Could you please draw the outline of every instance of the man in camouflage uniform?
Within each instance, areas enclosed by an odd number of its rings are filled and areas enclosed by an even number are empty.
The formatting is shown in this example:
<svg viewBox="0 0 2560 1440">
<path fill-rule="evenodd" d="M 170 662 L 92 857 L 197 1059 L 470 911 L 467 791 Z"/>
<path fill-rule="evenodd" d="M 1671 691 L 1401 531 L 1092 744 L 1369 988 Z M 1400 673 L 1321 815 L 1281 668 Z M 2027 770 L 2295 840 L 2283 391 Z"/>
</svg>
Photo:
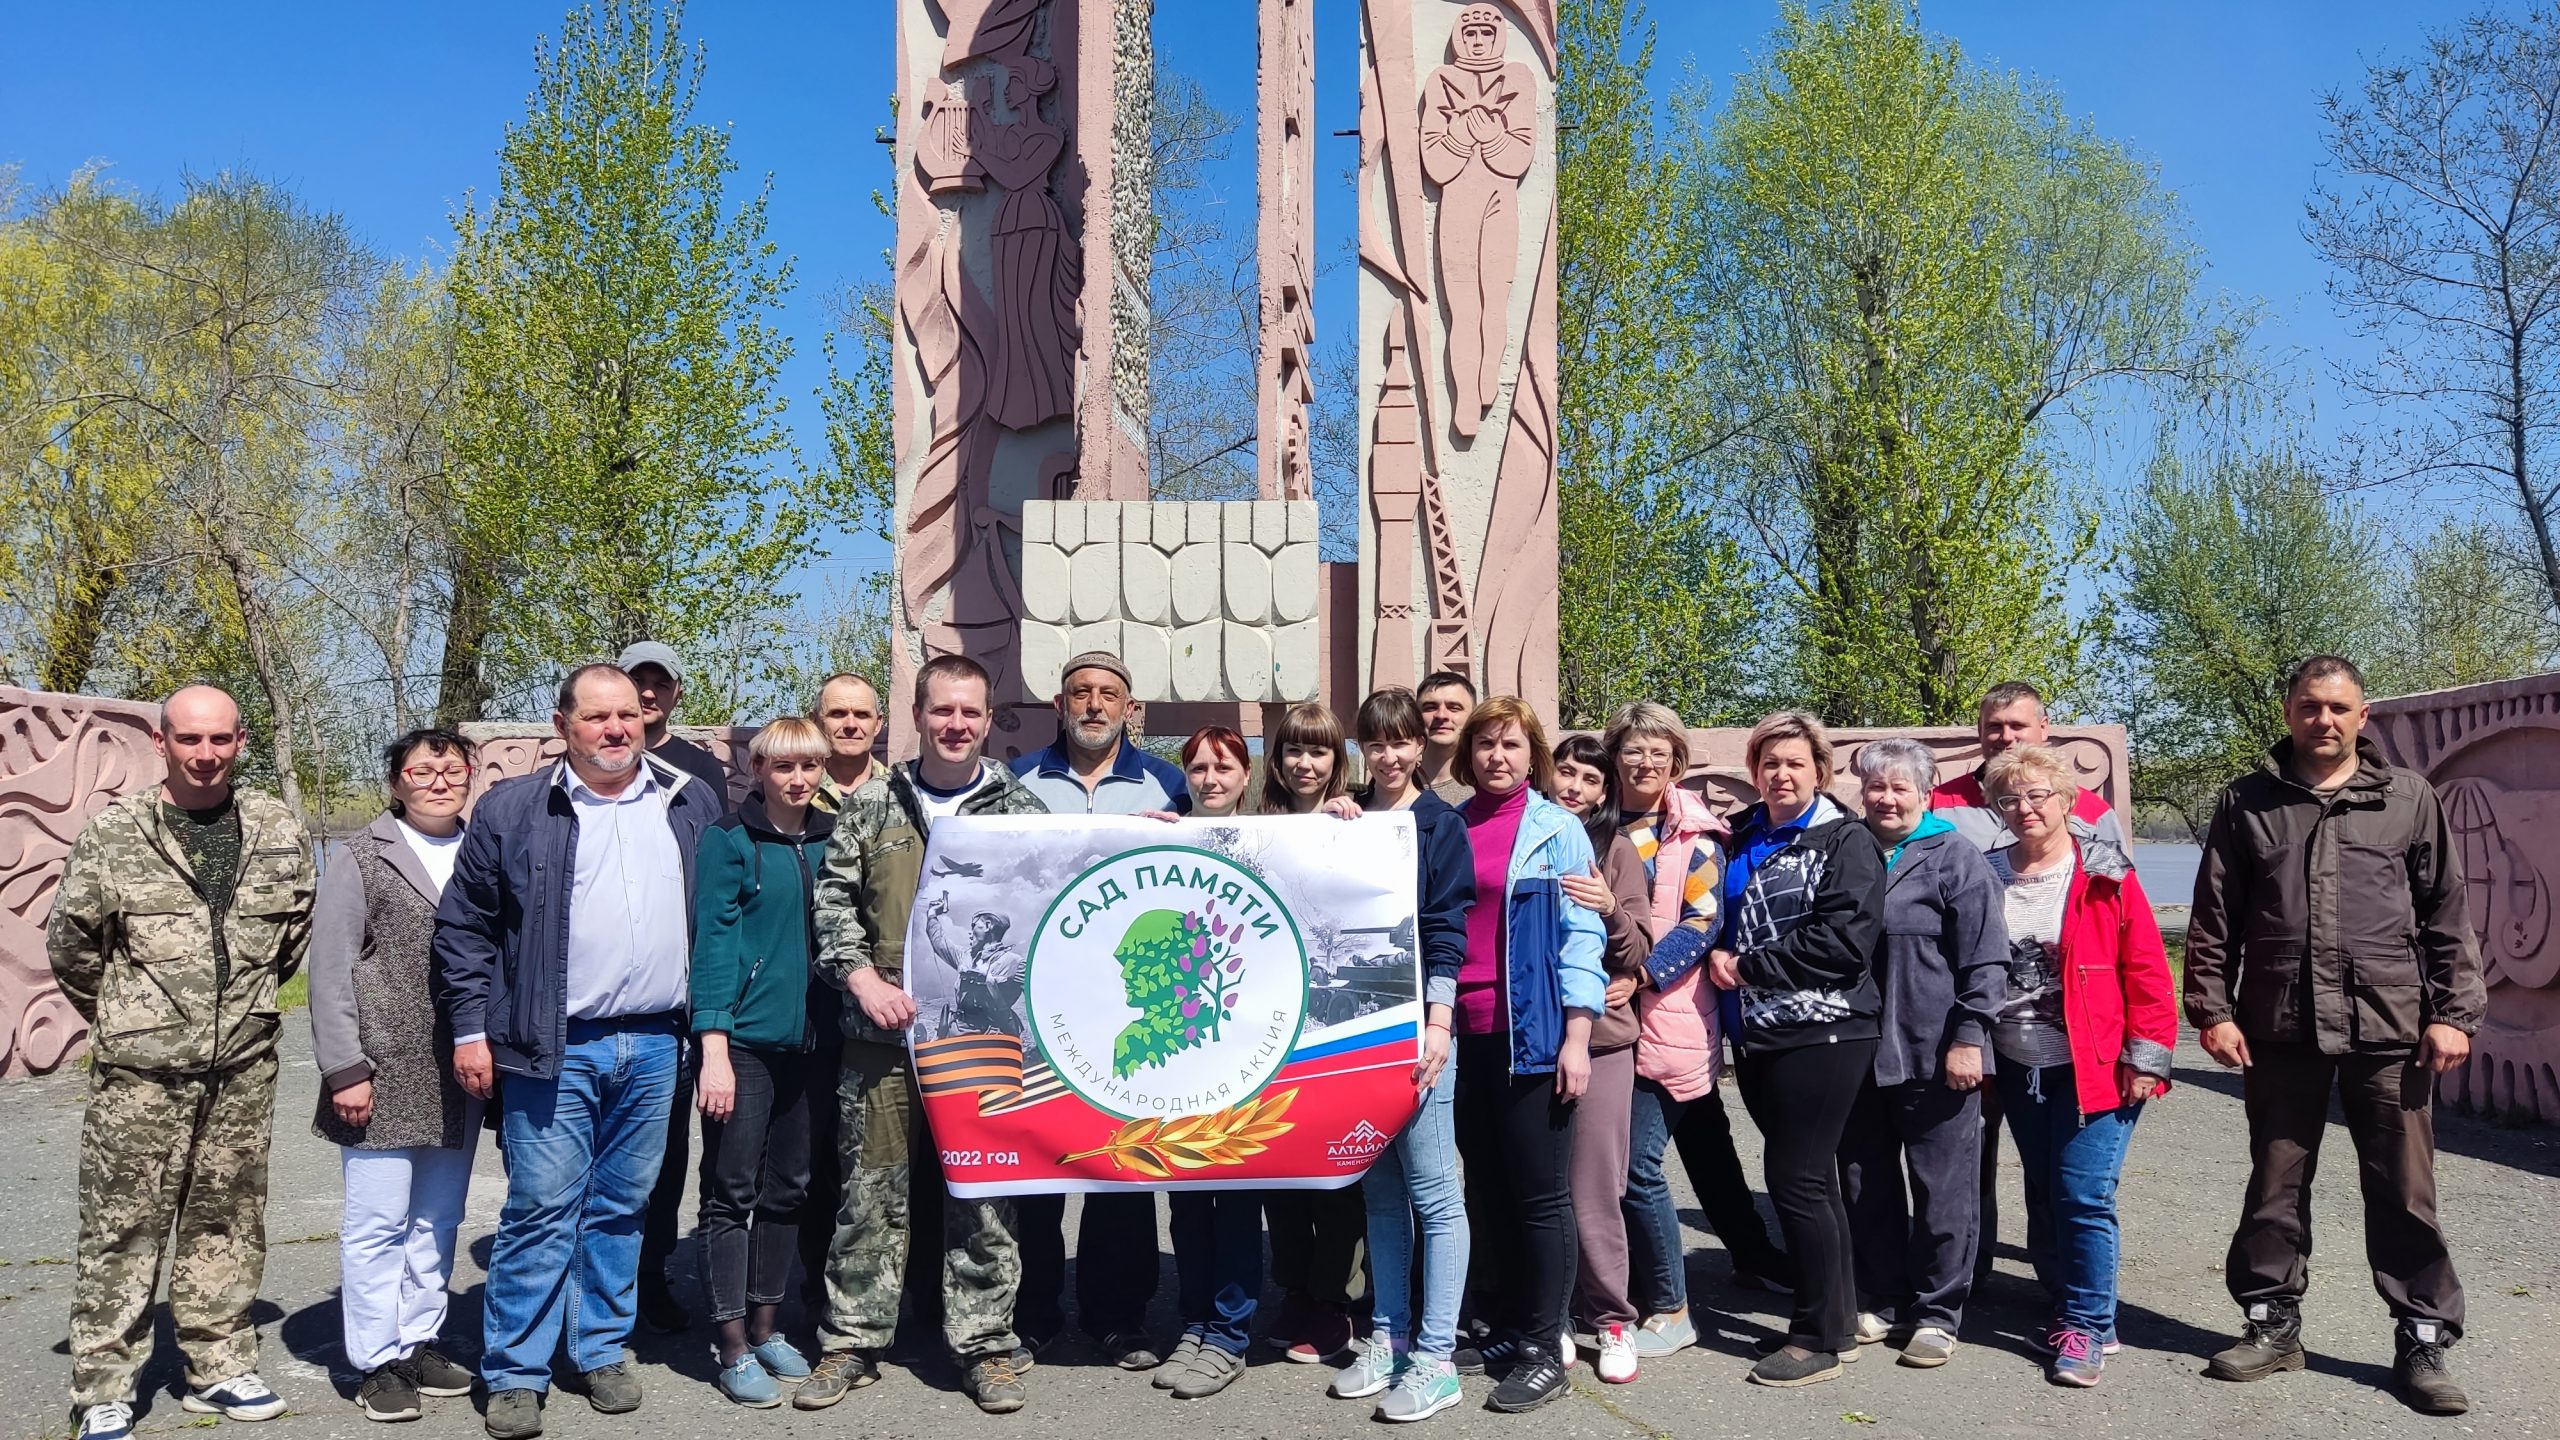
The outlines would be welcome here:
<svg viewBox="0 0 2560 1440">
<path fill-rule="evenodd" d="M 828 1305 L 820 1335 L 826 1354 L 793 1396 L 796 1407 L 816 1410 L 877 1379 L 877 1357 L 895 1335 L 908 1242 L 911 1156 L 933 1163 L 904 1038 L 917 1009 L 902 987 L 904 942 L 919 888 L 930 823 L 941 815 L 1046 813 L 1041 801 L 982 753 L 991 714 L 988 672 L 963 656 L 942 656 L 926 663 L 916 681 L 914 714 L 924 754 L 890 768 L 885 789 L 848 798 L 816 887 L 817 969 L 850 997 L 841 1014 L 844 1043 L 839 1089 L 846 1184 L 828 1263 Z M 1011 1314 L 1021 1270 L 1009 1203 L 1000 1199 L 962 1200 L 945 1196 L 942 1203 L 941 1305 L 946 1342 L 964 1369 L 964 1386 L 983 1411 L 1007 1414 L 1026 1401 Z"/>
<path fill-rule="evenodd" d="M 152 1351 L 152 1303 L 165 1242 L 172 1233 L 169 1301 L 187 1372 L 186 1410 L 244 1420 L 268 1420 L 286 1408 L 254 1372 L 259 1342 L 250 1314 L 262 1278 L 268 1154 L 277 1070 L 278 987 L 303 961 L 314 889 L 310 851 L 300 820 L 276 798 L 232 784 L 245 736 L 237 704 L 219 689 L 189 686 L 165 701 L 154 740 L 167 765 L 164 784 L 117 800 L 88 824 L 71 850 L 48 926 L 49 961 L 61 989 L 91 1028 L 90 1090 L 79 1163 L 81 1219 L 70 1333 L 73 1408 L 85 1440 L 119 1440 L 130 1432 L 134 1383 Z"/>
</svg>

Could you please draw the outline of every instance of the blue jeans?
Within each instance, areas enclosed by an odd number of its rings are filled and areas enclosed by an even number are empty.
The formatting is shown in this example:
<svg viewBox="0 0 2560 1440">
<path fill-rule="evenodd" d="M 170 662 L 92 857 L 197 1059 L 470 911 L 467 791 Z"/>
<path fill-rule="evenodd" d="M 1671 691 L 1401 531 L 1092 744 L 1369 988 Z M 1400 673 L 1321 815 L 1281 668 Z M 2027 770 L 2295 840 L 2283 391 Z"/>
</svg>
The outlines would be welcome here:
<svg viewBox="0 0 2560 1440">
<path fill-rule="evenodd" d="M 1262 1213 L 1260 1193 L 1250 1190 L 1173 1192 L 1169 1197 L 1171 1230 L 1178 1275 L 1178 1311 L 1187 1333 L 1197 1333 L 1205 1343 L 1240 1357 L 1247 1353 L 1252 1321 L 1262 1283 Z"/>
<path fill-rule="evenodd" d="M 1457 1067 L 1453 1053 L 1409 1124 L 1365 1174 L 1362 1185 L 1368 1216 L 1368 1245 L 1373 1277 L 1373 1329 L 1410 1342 L 1416 1353 L 1445 1361 L 1454 1353 L 1458 1317 L 1467 1282 L 1470 1230 L 1460 1175 L 1452 1105 Z M 1423 1298 L 1418 1330 L 1412 1313 L 1414 1224 L 1417 1215 L 1421 1225 Z"/>
<path fill-rule="evenodd" d="M 1995 1072 L 2004 1112 L 2021 1156 L 2029 1221 L 2031 1258 L 2038 1278 L 2054 1304 L 2056 1323 L 2105 1339 L 2115 1333 L 2120 1234 L 2115 1202 L 2121 1170 L 2142 1105 L 2137 1104 L 2082 1117 L 2077 1106 L 2074 1066 L 2018 1067 L 2003 1063 Z"/>
<path fill-rule="evenodd" d="M 1650 1079 L 1637 1078 L 1632 1104 L 1630 1169 L 1621 1203 L 1630 1252 L 1629 1299 L 1640 1318 L 1676 1312 L 1686 1307 L 1685 1242 L 1676 1205 L 1663 1167 L 1666 1153 L 1686 1105 Z"/>
<path fill-rule="evenodd" d="M 681 1060 L 676 1017 L 570 1022 L 557 1079 L 503 1075 L 498 1096 L 509 1189 L 494 1240 L 484 1298 L 483 1379 L 491 1392 L 510 1389 L 548 1390 L 554 1356 L 565 1338 L 570 1361 L 581 1373 L 620 1361 L 633 1324 L 643 1213 L 664 1157 L 668 1116 Z"/>
</svg>

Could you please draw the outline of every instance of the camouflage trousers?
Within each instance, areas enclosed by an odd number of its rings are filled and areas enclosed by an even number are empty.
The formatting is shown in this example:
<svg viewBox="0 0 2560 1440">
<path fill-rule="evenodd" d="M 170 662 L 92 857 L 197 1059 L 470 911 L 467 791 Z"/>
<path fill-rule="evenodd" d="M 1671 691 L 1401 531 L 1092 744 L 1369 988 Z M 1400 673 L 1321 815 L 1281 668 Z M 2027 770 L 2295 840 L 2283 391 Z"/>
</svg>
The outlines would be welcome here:
<svg viewBox="0 0 2560 1440">
<path fill-rule="evenodd" d="M 269 1151 L 278 1063 L 273 1054 L 230 1069 L 199 1074 L 159 1074 L 93 1065 L 79 1161 L 80 1229 L 69 1336 L 74 1408 L 129 1398 L 153 1348 L 153 1304 L 164 1248 L 169 1252 L 169 1303 L 190 1386 L 216 1384 L 257 1368 L 258 1338 L 251 1314 L 263 1274 Z"/>
<path fill-rule="evenodd" d="M 838 1088 L 845 1177 L 841 1205 L 827 1264 L 827 1315 L 820 1332 L 825 1348 L 886 1349 L 896 1331 L 910 1236 L 909 1185 L 917 1150 L 930 1144 L 904 1046 L 849 1039 L 844 1044 Z M 1021 1271 L 1010 1202 L 1001 1199 L 967 1200 L 951 1197 L 937 1185 L 943 1207 L 940 1270 L 942 1328 L 951 1353 L 963 1361 L 1009 1353 L 1016 1344 L 1011 1317 Z"/>
</svg>

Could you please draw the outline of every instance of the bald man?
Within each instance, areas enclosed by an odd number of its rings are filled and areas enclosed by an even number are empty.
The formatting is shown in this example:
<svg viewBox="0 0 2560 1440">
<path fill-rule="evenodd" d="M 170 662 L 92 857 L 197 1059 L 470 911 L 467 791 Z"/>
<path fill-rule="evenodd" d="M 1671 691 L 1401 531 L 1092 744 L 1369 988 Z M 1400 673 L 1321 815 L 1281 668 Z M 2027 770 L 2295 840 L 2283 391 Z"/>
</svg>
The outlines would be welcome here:
<svg viewBox="0 0 2560 1440">
<path fill-rule="evenodd" d="M 69 855 L 47 930 L 49 961 L 60 988 L 90 1028 L 90 1090 L 79 1159 L 80 1228 L 70 1330 L 73 1416 L 83 1440 L 121 1440 L 130 1433 L 136 1380 L 153 1350 L 152 1302 L 164 1245 L 170 1248 L 170 1311 L 186 1364 L 185 1410 L 243 1420 L 272 1419 L 286 1407 L 255 1373 L 259 1340 L 250 1315 L 263 1274 L 267 1161 L 277 1072 L 278 987 L 303 961 L 314 889 L 310 849 L 298 816 L 275 797 L 233 784 L 247 734 L 236 703 L 223 690 L 195 685 L 166 699 L 153 740 L 166 765 L 162 784 L 115 801 L 86 825 Z"/>
</svg>

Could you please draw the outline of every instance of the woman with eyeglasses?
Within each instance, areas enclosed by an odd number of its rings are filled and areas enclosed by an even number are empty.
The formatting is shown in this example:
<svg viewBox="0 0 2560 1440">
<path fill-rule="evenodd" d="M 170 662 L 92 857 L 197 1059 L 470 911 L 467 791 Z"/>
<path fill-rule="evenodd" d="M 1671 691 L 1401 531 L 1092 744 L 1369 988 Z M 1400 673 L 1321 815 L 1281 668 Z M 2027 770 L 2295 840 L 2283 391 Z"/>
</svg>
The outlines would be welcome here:
<svg viewBox="0 0 2560 1440">
<path fill-rule="evenodd" d="M 467 1396 L 475 1374 L 444 1355 L 436 1345 L 447 1308 L 447 1287 L 481 1119 L 481 1103 L 462 1091 L 450 1068 L 451 1030 L 433 1002 L 430 954 L 436 908 L 459 851 L 474 761 L 470 743 L 446 729 L 418 729 L 390 743 L 384 754 L 389 809 L 332 853 L 317 890 L 309 949 L 310 1020 L 321 1083 L 314 1132 L 341 1147 L 343 1195 L 340 1241 L 343 1344 L 347 1360 L 365 1376 L 356 1399 L 368 1419 L 389 1422 L 419 1418 L 422 1396 Z"/>
<path fill-rule="evenodd" d="M 1984 790 L 2014 841 L 1988 856 L 2001 883 L 2009 947 L 2006 996 L 1993 1019 L 1994 1079 L 2022 1161 L 2032 1262 L 2055 1308 L 2045 1336 L 2050 1381 L 2083 1389 L 2099 1383 L 2106 1353 L 2114 1349 L 2120 1231 L 2114 1198 L 2131 1135 L 2145 1100 L 2166 1092 L 2178 1016 L 2160 932 L 2128 856 L 2071 811 L 2078 791 L 2070 760 L 2054 747 L 2027 745 L 2003 751 L 1985 770 Z"/>
</svg>

